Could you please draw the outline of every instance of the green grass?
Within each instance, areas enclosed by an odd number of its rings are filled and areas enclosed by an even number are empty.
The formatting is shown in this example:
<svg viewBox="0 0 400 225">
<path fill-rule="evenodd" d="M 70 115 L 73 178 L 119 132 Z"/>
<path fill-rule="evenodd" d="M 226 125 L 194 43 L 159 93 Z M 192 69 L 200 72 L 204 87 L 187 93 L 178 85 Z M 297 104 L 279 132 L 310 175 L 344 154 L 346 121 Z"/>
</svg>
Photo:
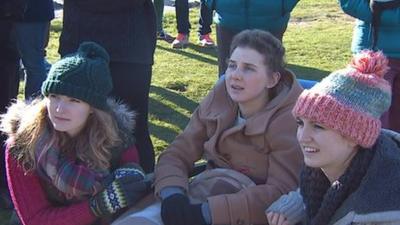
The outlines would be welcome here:
<svg viewBox="0 0 400 225">
<path fill-rule="evenodd" d="M 217 66 L 216 49 L 204 49 L 196 45 L 197 39 L 196 31 L 197 29 L 198 9 L 193 9 L 189 12 L 192 26 L 191 43 L 188 48 L 180 50 L 171 49 L 170 45 L 162 41 L 157 42 L 150 98 L 150 127 L 153 143 L 158 156 L 185 127 L 192 112 L 200 101 L 209 91 L 217 79 Z M 294 71 L 300 78 L 319 80 L 334 70 L 345 66 L 351 55 L 350 48 L 353 19 L 342 13 L 336 1 L 326 0 L 301 0 L 292 13 L 291 21 L 285 34 L 283 42 L 286 48 L 288 67 Z M 57 52 L 58 42 L 62 24 L 60 20 L 52 21 L 51 38 L 48 48 L 48 57 L 50 62 L 55 62 L 59 57 Z M 175 16 L 171 12 L 165 15 L 164 28 L 172 35 L 176 35 Z M 7 214 L 0 211 L 0 225 Z M 215 31 L 213 35 L 215 40 Z"/>
<path fill-rule="evenodd" d="M 192 32 L 190 40 L 193 44 L 183 50 L 174 50 L 165 42 L 158 42 L 155 57 L 155 63 L 153 67 L 153 74 L 150 105 L 150 118 L 152 138 L 157 155 L 166 148 L 176 135 L 182 131 L 187 123 L 191 113 L 198 103 L 212 87 L 217 79 L 217 66 L 216 49 L 202 49 L 196 45 L 197 40 L 196 36 L 198 9 L 190 11 L 190 18 L 192 26 Z M 345 66 L 351 54 L 350 48 L 353 20 L 342 12 L 336 1 L 324 0 L 301 0 L 293 12 L 291 20 L 283 40 L 287 54 L 286 59 L 289 68 L 293 70 L 300 78 L 319 80 L 334 70 Z M 170 34 L 176 34 L 174 14 L 166 14 L 164 26 Z M 215 39 L 215 31 L 212 35 Z"/>
</svg>

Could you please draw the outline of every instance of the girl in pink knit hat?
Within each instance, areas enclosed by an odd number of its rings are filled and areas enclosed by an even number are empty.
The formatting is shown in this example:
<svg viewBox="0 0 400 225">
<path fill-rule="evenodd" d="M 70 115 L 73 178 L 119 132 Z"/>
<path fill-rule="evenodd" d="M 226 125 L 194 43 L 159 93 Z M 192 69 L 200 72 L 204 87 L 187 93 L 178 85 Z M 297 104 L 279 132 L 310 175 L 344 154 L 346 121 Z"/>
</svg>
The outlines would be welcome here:
<svg viewBox="0 0 400 225">
<path fill-rule="evenodd" d="M 360 224 L 400 224 L 400 145 L 400 134 L 387 130 L 382 130 L 379 118 L 390 107 L 391 97 L 391 89 L 389 83 L 382 78 L 388 69 L 388 61 L 382 53 L 367 50 L 355 55 L 347 68 L 333 72 L 312 88 L 304 91 L 299 97 L 292 112 L 298 122 L 297 138 L 302 148 L 305 164 L 301 173 L 300 190 L 283 196 L 269 207 L 265 212 L 270 225 L 288 225 L 300 223 L 309 225 L 319 225 L 332 224 L 337 225 Z"/>
</svg>

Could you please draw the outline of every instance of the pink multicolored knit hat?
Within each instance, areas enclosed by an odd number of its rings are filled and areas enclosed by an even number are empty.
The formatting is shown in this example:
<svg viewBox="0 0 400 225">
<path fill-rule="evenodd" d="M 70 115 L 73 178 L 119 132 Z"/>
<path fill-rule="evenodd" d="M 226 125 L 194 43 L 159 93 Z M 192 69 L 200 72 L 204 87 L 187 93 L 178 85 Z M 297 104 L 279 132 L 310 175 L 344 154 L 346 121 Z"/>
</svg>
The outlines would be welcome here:
<svg viewBox="0 0 400 225">
<path fill-rule="evenodd" d="M 292 112 L 295 117 L 302 117 L 321 124 L 337 131 L 342 135 L 354 141 L 361 146 L 367 148 L 372 146 L 375 142 L 381 130 L 381 123 L 379 119 L 382 114 L 387 111 L 391 103 L 391 89 L 390 84 L 382 78 L 389 68 L 388 61 L 382 52 L 374 52 L 369 50 L 365 50 L 354 56 L 347 68 L 333 72 L 309 90 L 304 90 L 298 99 Z"/>
</svg>

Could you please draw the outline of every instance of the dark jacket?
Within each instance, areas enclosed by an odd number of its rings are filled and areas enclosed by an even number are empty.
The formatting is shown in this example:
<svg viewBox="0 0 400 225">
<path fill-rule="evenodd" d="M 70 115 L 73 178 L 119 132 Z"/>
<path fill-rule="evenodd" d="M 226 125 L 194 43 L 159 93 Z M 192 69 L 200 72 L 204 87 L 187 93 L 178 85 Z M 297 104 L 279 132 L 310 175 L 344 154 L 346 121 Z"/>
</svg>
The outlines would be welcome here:
<svg viewBox="0 0 400 225">
<path fill-rule="evenodd" d="M 54 8 L 52 0 L 0 0 L 0 19 L 10 19 L 15 21 L 30 22 L 44 22 L 52 20 L 54 17 Z"/>
<path fill-rule="evenodd" d="M 70 53 L 75 52 L 81 42 L 86 41 L 95 41 L 105 48 L 109 52 L 112 62 L 123 62 L 147 64 L 152 64 L 156 40 L 156 24 L 154 8 L 151 0 L 119 0 L 115 1 L 111 0 L 64 0 L 64 11 L 63 28 L 60 41 L 59 53 L 63 56 Z"/>
<path fill-rule="evenodd" d="M 222 27 L 235 31 L 240 31 L 246 29 L 260 29 L 268 31 L 272 33 L 281 33 L 285 31 L 290 17 L 291 12 L 298 2 L 300 0 L 226 0 L 206 0 L 206 4 L 211 8 L 213 8 L 216 12 L 214 18 L 215 23 Z"/>
<path fill-rule="evenodd" d="M 329 224 L 334 225 L 348 225 L 352 224 L 367 225 L 371 224 L 378 225 L 389 225 L 400 224 L 400 153 L 400 134 L 389 130 L 382 130 L 382 131 L 376 143 L 370 151 L 376 151 L 367 171 L 358 189 L 349 196 L 335 212 Z M 287 218 L 291 218 L 291 224 L 300 221 L 305 215 L 304 207 L 298 207 L 302 202 L 302 197 L 298 191 L 284 195 L 266 210 L 274 212 L 283 213 Z"/>
<path fill-rule="evenodd" d="M 54 17 L 54 10 L 53 1 L 51 0 L 26 0 L 26 7 L 25 12 L 23 18 L 20 22 L 42 22 L 51 21 Z"/>
<path fill-rule="evenodd" d="M 352 42 L 352 52 L 355 53 L 359 52 L 364 49 L 368 49 L 372 48 L 373 36 L 373 31 L 371 27 L 373 16 L 369 5 L 369 1 L 359 0 L 339 0 L 340 5 L 344 12 L 357 19 L 355 24 Z M 396 8 L 392 9 L 384 10 L 381 15 L 379 21 L 379 28 L 376 26 L 377 32 L 376 48 L 383 51 L 386 56 L 393 58 L 400 59 L 400 38 L 400 8 Z"/>
</svg>

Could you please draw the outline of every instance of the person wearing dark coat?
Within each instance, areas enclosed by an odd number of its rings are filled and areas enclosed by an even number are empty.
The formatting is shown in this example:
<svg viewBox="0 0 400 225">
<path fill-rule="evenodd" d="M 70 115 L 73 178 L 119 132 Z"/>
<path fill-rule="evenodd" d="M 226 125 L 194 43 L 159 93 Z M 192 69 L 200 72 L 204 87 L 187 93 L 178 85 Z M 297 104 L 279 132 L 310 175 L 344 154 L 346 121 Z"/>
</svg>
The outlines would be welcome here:
<svg viewBox="0 0 400 225">
<path fill-rule="evenodd" d="M 139 152 L 141 165 L 146 172 L 152 172 L 154 168 L 155 156 L 148 129 L 148 103 L 150 86 L 152 73 L 153 55 L 155 50 L 156 36 L 156 18 L 153 4 L 151 0 L 120 0 L 116 1 L 108 0 L 64 0 L 64 10 L 63 27 L 60 42 L 59 53 L 63 56 L 72 52 L 76 51 L 80 43 L 84 41 L 93 41 L 98 43 L 105 48 L 110 55 L 110 69 L 114 87 L 112 95 L 125 102 L 133 110 L 138 112 L 136 129 L 134 134 Z"/>
<path fill-rule="evenodd" d="M 7 107 L 10 103 L 12 99 L 16 98 L 18 92 L 19 76 L 18 78 L 19 64 L 19 56 L 14 38 L 12 36 L 12 31 L 14 27 L 14 20 L 22 14 L 20 10 L 21 6 L 20 1 L 12 0 L 6 0 L 0 2 L 0 82 L 1 86 L 0 91 L 0 113 L 4 113 Z M 13 208 L 8 193 L 8 189 L 6 180 L 5 165 L 5 153 L 3 144 L 6 138 L 4 134 L 0 134 L 0 204 L 0 208 Z"/>
<path fill-rule="evenodd" d="M 27 99 L 40 95 L 40 89 L 42 82 L 46 79 L 47 75 L 45 56 L 45 47 L 48 36 L 49 26 L 50 28 L 50 22 L 54 17 L 54 8 L 52 0 L 14 0 L 17 2 L 21 2 L 22 6 L 21 8 L 22 13 L 16 21 L 15 26 L 15 35 L 19 52 L 26 72 L 25 87 L 25 99 Z"/>
</svg>

